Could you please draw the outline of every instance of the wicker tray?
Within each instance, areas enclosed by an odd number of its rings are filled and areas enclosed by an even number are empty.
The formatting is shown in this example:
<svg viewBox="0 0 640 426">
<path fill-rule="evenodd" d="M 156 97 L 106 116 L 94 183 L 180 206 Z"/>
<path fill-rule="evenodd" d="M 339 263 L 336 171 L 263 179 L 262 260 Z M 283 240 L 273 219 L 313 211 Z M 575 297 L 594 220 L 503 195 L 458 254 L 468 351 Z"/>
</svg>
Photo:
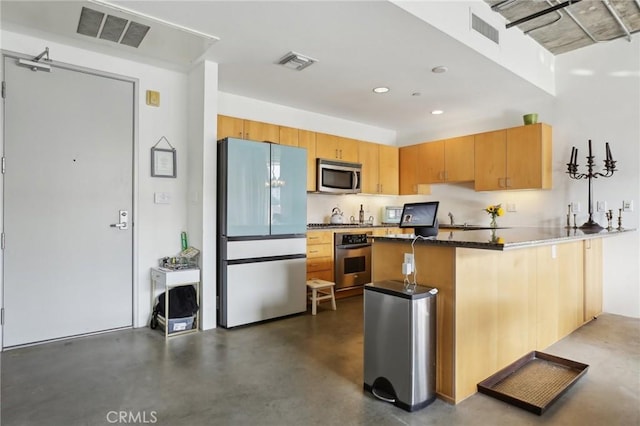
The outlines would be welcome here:
<svg viewBox="0 0 640 426">
<path fill-rule="evenodd" d="M 533 351 L 478 384 L 478 391 L 539 415 L 543 414 L 547 408 L 565 393 L 588 369 L 588 365 L 536 351 Z"/>
</svg>

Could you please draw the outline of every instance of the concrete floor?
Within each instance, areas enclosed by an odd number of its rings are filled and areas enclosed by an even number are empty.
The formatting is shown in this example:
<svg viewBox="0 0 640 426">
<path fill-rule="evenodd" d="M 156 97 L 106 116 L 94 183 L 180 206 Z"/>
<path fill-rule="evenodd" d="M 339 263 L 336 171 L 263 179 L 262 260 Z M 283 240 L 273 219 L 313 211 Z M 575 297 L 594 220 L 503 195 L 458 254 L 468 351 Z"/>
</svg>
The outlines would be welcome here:
<svg viewBox="0 0 640 426">
<path fill-rule="evenodd" d="M 410 413 L 375 399 L 362 391 L 363 373 L 362 297 L 338 300 L 338 311 L 319 309 L 318 316 L 304 315 L 229 331 L 220 329 L 177 337 L 165 343 L 159 332 L 148 329 L 127 330 L 2 352 L 1 425 L 96 425 L 133 423 L 167 425 L 575 425 L 640 425 L 640 320 L 605 314 L 549 348 L 545 352 L 589 364 L 589 371 L 541 417 L 478 393 L 455 406 L 437 400 L 423 410 Z"/>
</svg>

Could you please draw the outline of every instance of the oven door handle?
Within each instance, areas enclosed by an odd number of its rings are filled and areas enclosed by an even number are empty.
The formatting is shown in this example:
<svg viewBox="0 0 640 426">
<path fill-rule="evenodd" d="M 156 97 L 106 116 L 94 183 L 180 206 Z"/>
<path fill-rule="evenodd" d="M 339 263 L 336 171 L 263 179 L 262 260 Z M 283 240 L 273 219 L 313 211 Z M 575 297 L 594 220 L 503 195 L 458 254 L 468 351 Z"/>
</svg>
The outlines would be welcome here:
<svg viewBox="0 0 640 426">
<path fill-rule="evenodd" d="M 339 245 L 335 248 L 347 250 L 353 249 L 357 249 L 369 247 L 371 246 L 371 243 L 362 243 L 364 244 L 346 245 Z"/>
</svg>

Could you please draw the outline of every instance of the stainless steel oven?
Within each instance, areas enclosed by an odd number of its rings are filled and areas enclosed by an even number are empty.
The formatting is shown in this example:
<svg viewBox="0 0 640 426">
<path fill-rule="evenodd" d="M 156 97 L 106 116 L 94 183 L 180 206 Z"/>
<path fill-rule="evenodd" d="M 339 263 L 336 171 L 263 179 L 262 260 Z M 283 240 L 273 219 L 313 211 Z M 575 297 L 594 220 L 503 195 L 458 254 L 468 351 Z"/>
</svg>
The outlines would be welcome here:
<svg viewBox="0 0 640 426">
<path fill-rule="evenodd" d="M 334 241 L 335 243 L 335 278 L 336 290 L 353 287 L 359 287 L 371 282 L 371 257 L 372 249 L 370 239 L 372 233 L 335 233 Z"/>
</svg>

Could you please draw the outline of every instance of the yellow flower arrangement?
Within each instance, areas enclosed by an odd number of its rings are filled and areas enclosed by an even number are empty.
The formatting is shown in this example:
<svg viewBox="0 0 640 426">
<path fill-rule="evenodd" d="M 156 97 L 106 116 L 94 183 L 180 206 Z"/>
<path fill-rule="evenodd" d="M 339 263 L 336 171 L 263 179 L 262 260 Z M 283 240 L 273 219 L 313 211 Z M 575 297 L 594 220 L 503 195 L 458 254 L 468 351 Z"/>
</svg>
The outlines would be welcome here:
<svg viewBox="0 0 640 426">
<path fill-rule="evenodd" d="M 484 209 L 490 216 L 491 218 L 490 226 L 495 227 L 497 227 L 496 218 L 496 217 L 503 216 L 504 214 L 504 210 L 501 206 L 501 204 L 496 204 L 498 205 L 491 205 Z"/>
<path fill-rule="evenodd" d="M 497 217 L 505 215 L 504 214 L 504 210 L 501 206 L 501 204 L 496 204 L 498 205 L 491 205 L 484 209 L 490 215 L 493 220 Z"/>
</svg>

